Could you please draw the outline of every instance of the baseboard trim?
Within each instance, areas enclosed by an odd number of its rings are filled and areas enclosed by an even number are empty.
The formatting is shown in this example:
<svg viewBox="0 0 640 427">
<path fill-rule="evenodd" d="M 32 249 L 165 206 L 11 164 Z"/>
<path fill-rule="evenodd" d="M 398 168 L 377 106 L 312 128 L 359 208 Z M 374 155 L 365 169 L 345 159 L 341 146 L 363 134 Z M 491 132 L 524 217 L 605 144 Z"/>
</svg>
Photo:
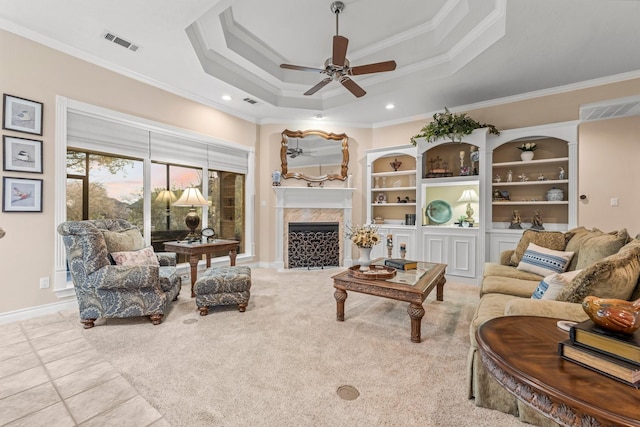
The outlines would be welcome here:
<svg viewBox="0 0 640 427">
<path fill-rule="evenodd" d="M 0 324 L 10 323 L 29 319 L 44 315 L 56 313 L 65 310 L 77 308 L 77 300 L 73 300 L 63 301 L 39 306 L 31 307 L 23 309 L 1 313 L 0 314 Z"/>
</svg>

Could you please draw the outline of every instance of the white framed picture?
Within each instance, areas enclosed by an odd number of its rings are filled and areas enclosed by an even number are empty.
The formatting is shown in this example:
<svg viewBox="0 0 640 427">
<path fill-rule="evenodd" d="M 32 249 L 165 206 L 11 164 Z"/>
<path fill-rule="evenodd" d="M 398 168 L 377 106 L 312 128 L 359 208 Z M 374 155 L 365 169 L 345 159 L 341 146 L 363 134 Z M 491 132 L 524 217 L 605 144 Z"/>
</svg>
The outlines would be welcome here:
<svg viewBox="0 0 640 427">
<path fill-rule="evenodd" d="M 6 94 L 3 94 L 3 101 L 4 110 L 3 115 L 3 129 L 11 130 L 39 135 L 42 135 L 43 105 L 42 103 Z"/>
<path fill-rule="evenodd" d="M 42 212 L 43 179 L 33 179 L 10 177 L 3 177 L 3 191 L 2 212 Z"/>
<path fill-rule="evenodd" d="M 13 171 L 35 173 L 43 173 L 43 162 L 42 141 L 9 136 L 3 136 L 3 171 Z"/>
</svg>

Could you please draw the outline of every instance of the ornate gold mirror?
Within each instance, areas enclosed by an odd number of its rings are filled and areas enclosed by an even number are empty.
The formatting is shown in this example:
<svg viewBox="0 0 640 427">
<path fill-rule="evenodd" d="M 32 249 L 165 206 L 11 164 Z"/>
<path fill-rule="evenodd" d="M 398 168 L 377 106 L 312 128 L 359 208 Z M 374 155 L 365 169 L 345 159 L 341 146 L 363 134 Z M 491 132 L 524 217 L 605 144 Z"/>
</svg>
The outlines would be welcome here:
<svg viewBox="0 0 640 427">
<path fill-rule="evenodd" d="M 282 134 L 281 151 L 281 159 L 282 177 L 286 179 L 290 178 L 301 179 L 312 182 L 321 182 L 329 180 L 346 180 L 347 176 L 349 156 L 348 147 L 348 136 L 344 134 L 334 134 L 316 130 L 296 131 L 284 130 Z"/>
</svg>

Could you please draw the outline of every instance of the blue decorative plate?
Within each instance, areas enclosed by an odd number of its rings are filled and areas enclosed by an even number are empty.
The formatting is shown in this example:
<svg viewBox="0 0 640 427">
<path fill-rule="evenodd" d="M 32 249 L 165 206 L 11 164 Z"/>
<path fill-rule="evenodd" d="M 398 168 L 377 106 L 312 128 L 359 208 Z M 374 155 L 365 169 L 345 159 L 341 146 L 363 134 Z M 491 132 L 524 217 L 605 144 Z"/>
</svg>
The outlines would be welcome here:
<svg viewBox="0 0 640 427">
<path fill-rule="evenodd" d="M 426 210 L 427 217 L 434 223 L 438 224 L 442 224 L 448 222 L 452 217 L 452 210 L 450 205 L 446 202 L 442 200 L 435 200 L 428 204 L 425 210 Z"/>
</svg>

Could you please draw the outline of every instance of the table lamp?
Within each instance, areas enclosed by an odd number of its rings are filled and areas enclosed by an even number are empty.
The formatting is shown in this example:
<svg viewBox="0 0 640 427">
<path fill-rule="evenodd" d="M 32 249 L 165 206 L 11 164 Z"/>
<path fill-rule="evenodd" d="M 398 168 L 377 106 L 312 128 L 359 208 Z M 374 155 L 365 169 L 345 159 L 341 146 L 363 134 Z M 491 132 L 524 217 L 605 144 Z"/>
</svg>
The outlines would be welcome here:
<svg viewBox="0 0 640 427">
<path fill-rule="evenodd" d="M 471 206 L 471 202 L 478 202 L 478 196 L 475 190 L 468 188 L 463 191 L 461 196 L 458 200 L 458 202 L 467 202 L 466 211 L 467 216 L 465 219 L 466 222 L 472 225 L 474 221 L 473 217 L 474 211 Z"/>
<path fill-rule="evenodd" d="M 190 210 L 185 219 L 185 223 L 191 232 L 186 237 L 187 240 L 197 240 L 201 237 L 194 231 L 200 223 L 200 218 L 195 210 L 195 206 L 208 206 L 209 204 L 207 200 L 203 196 L 198 188 L 190 187 L 185 189 L 181 196 L 173 205 L 176 206 L 189 206 Z"/>
</svg>

